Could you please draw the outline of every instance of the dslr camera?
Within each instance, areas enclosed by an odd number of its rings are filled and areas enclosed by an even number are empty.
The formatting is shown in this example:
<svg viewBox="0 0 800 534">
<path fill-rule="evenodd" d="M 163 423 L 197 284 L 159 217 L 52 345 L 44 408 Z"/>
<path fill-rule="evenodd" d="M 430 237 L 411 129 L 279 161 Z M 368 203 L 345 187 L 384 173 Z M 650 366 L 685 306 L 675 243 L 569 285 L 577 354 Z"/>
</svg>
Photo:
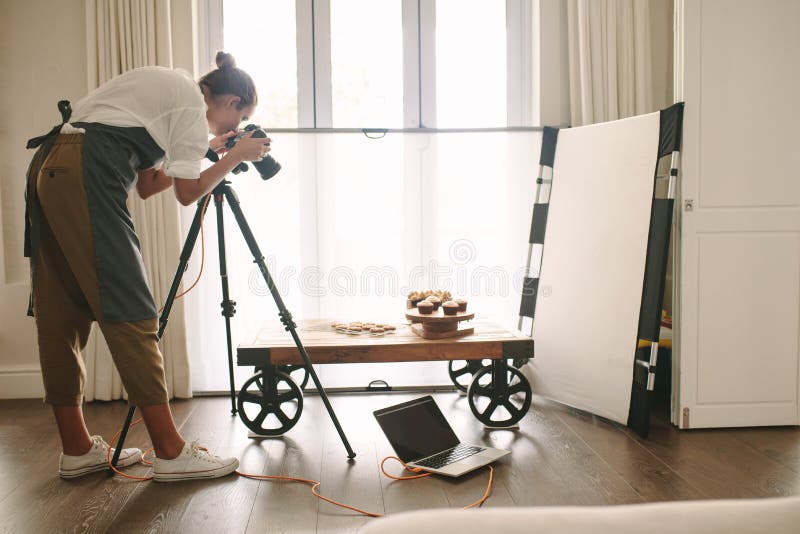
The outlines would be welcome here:
<svg viewBox="0 0 800 534">
<path fill-rule="evenodd" d="M 254 166 L 263 180 L 267 180 L 277 174 L 281 169 L 281 165 L 268 153 L 264 158 L 259 161 L 251 161 Z M 231 149 L 238 141 L 248 133 L 252 131 L 252 138 L 267 138 L 267 134 L 264 129 L 257 125 L 253 124 L 248 124 L 243 130 L 241 134 L 230 138 L 225 145 L 227 149 Z M 231 173 L 236 174 L 247 171 L 249 167 L 246 162 L 241 162 Z"/>
</svg>

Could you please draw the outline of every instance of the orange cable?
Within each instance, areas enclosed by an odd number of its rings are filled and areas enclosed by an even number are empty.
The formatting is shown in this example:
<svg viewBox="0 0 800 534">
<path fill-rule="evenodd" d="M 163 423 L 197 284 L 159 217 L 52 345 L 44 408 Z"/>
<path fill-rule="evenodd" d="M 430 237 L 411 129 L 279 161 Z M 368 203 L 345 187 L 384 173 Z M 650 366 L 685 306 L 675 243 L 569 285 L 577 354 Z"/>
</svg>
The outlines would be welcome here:
<svg viewBox="0 0 800 534">
<path fill-rule="evenodd" d="M 111 453 L 112 445 L 116 442 L 122 431 L 121 428 L 114 436 L 111 440 L 111 442 L 108 447 L 107 456 L 107 461 L 109 468 L 117 474 L 129 479 L 144 481 L 150 480 L 154 477 L 140 477 L 126 474 L 116 468 L 113 464 L 111 458 Z M 130 425 L 131 428 L 142 421 L 141 417 Z"/>
<path fill-rule="evenodd" d="M 209 194 L 206 199 L 205 203 L 203 205 L 203 215 L 201 218 L 200 232 L 201 230 L 201 262 L 199 271 L 197 277 L 190 287 L 175 297 L 176 300 L 184 296 L 192 290 L 199 282 L 202 276 L 204 265 L 205 254 L 204 237 L 204 217 L 211 195 Z M 164 308 L 163 306 L 158 311 L 159 316 Z"/>
<path fill-rule="evenodd" d="M 245 473 L 235 470 L 236 474 L 242 477 L 257 480 L 296 482 L 310 485 L 312 494 L 316 497 L 331 504 L 356 512 L 369 517 L 383 517 L 384 514 L 366 511 L 356 507 L 345 504 L 327 497 L 318 492 L 321 482 L 305 478 L 271 475 L 261 475 Z M 394 480 L 412 480 L 431 476 L 432 472 L 423 473 L 421 468 L 408 467 L 402 460 L 395 456 L 390 456 L 383 459 L 380 465 L 381 470 L 384 475 Z M 397 460 L 408 471 L 419 474 L 408 476 L 398 476 L 388 473 L 385 469 L 385 463 L 391 459 Z M 489 478 L 485 492 L 480 499 L 463 508 L 467 509 L 482 505 L 490 496 L 493 483 L 493 467 L 489 464 Z M 126 478 L 141 481 L 152 480 L 153 476 L 145 477 L 140 477 L 124 473 L 112 465 L 111 456 L 111 445 L 109 445 L 107 459 L 109 467 L 116 473 Z M 152 462 L 145 460 L 143 456 L 155 449 L 151 448 L 143 452 L 141 463 L 152 466 Z M 111 444 L 115 443 L 121 433 L 121 429 L 112 437 Z M 131 427 L 141 422 L 142 417 L 131 423 Z M 198 447 L 203 450 L 208 450 L 204 447 Z"/>
</svg>

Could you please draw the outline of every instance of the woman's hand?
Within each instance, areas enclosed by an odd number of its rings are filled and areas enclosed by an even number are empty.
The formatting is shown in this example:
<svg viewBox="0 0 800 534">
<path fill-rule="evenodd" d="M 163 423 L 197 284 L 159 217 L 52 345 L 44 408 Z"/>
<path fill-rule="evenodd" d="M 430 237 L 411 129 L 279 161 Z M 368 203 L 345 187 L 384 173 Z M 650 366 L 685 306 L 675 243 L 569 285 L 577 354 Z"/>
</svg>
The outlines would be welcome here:
<svg viewBox="0 0 800 534">
<path fill-rule="evenodd" d="M 228 150 L 225 145 L 230 138 L 238 135 L 242 131 L 237 129 L 238 130 L 231 130 L 219 136 L 212 138 L 209 142 L 209 146 L 211 150 L 219 155 L 225 154 Z"/>
<path fill-rule="evenodd" d="M 262 137 L 260 138 L 252 138 L 254 132 L 250 131 L 236 143 L 232 149 L 230 149 L 228 156 L 232 156 L 242 161 L 259 161 L 265 157 L 270 150 L 271 139 Z"/>
</svg>

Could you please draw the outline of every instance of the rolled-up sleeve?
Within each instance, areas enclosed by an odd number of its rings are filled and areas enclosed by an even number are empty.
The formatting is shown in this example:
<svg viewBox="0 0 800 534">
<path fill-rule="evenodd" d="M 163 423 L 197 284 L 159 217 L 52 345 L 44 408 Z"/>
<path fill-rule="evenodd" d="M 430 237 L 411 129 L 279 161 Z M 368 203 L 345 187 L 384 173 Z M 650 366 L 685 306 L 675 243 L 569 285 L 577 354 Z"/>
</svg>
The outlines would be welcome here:
<svg viewBox="0 0 800 534">
<path fill-rule="evenodd" d="M 165 150 L 164 173 L 169 176 L 175 178 L 196 179 L 200 177 L 201 167 L 201 161 L 208 149 L 208 128 L 205 109 L 191 108 L 181 108 L 173 111 L 169 119 L 169 137 L 167 150 Z"/>
</svg>

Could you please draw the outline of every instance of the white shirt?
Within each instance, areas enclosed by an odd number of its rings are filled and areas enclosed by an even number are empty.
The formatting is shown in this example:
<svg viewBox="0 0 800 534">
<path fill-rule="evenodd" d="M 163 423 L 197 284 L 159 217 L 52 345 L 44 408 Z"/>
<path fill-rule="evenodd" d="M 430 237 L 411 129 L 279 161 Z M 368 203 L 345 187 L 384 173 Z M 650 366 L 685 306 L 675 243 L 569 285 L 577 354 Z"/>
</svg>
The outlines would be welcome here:
<svg viewBox="0 0 800 534">
<path fill-rule="evenodd" d="M 157 169 L 162 163 L 164 173 L 174 178 L 198 179 L 201 171 L 201 160 L 205 157 L 209 144 L 209 131 L 206 116 L 207 107 L 198 83 L 185 70 L 151 66 L 130 70 L 108 81 L 77 102 L 73 107 L 71 122 L 93 122 L 122 127 L 144 127 L 153 139 L 165 152 L 164 160 L 156 165 Z"/>
</svg>

